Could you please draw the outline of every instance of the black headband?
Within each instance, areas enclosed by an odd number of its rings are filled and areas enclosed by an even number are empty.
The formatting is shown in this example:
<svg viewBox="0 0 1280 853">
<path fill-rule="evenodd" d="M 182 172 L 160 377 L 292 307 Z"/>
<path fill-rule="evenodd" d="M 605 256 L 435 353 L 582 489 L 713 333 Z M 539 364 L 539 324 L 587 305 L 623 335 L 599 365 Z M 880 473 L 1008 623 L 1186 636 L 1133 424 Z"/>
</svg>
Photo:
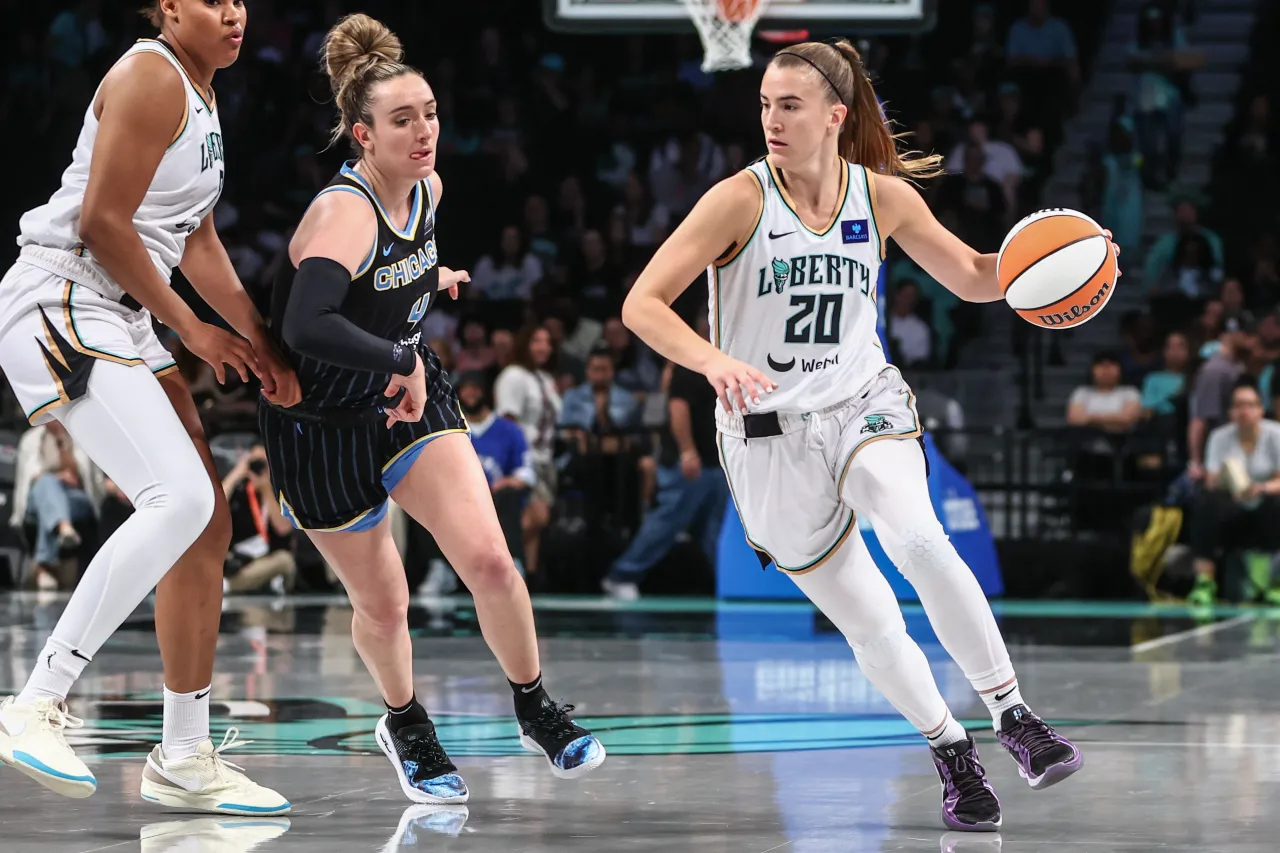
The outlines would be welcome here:
<svg viewBox="0 0 1280 853">
<path fill-rule="evenodd" d="M 827 74 L 814 62 L 801 54 L 786 50 L 778 52 L 775 56 L 789 55 L 800 59 L 808 64 L 820 74 L 829 85 L 837 96 L 838 101 L 848 106 L 838 88 Z M 841 55 L 843 59 L 842 51 Z"/>
</svg>

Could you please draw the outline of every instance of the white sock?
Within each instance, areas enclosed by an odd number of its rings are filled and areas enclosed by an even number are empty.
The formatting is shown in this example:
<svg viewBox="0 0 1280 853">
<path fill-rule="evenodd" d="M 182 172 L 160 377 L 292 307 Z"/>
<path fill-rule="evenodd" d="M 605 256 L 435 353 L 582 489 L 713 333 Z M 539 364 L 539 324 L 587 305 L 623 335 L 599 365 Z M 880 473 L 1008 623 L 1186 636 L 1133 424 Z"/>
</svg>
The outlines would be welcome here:
<svg viewBox="0 0 1280 853">
<path fill-rule="evenodd" d="M 198 745 L 209 738 L 209 701 L 210 687 L 189 693 L 177 694 L 164 687 L 164 705 L 162 750 L 166 759 L 172 760 L 195 754 Z"/>
<path fill-rule="evenodd" d="M 924 733 L 931 748 L 940 748 L 964 741 L 969 737 L 965 728 L 956 720 L 949 710 L 943 724 L 929 732 Z"/>
<path fill-rule="evenodd" d="M 982 694 L 982 698 L 992 716 L 994 727 L 997 731 L 1001 728 L 1001 718 L 1004 712 L 1011 708 L 1025 704 L 1021 696 L 1017 680 L 1005 687 Z"/>
<path fill-rule="evenodd" d="M 71 688 L 89 661 L 88 657 L 64 641 L 51 636 L 41 652 L 25 686 L 16 699 L 16 704 L 31 704 L 43 699 L 65 700 Z"/>
</svg>

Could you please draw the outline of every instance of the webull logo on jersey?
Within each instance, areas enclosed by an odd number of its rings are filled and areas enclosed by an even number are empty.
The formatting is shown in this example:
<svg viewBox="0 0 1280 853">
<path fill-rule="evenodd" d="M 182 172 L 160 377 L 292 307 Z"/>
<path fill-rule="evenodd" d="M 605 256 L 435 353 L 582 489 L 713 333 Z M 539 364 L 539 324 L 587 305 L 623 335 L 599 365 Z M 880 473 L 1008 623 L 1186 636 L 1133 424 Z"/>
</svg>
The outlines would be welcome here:
<svg viewBox="0 0 1280 853">
<path fill-rule="evenodd" d="M 436 266 L 438 259 L 438 252 L 433 238 L 416 252 L 392 264 L 377 268 L 374 275 L 374 286 L 377 291 L 386 291 L 402 287 L 412 283 Z"/>
<path fill-rule="evenodd" d="M 836 286 L 859 290 L 865 296 L 870 295 L 873 286 L 870 268 L 854 258 L 828 254 L 815 254 L 794 257 L 789 260 L 774 258 L 769 267 L 760 267 L 758 274 L 758 297 L 764 297 L 773 292 L 781 294 L 789 287 L 793 289 L 805 286 Z"/>
</svg>

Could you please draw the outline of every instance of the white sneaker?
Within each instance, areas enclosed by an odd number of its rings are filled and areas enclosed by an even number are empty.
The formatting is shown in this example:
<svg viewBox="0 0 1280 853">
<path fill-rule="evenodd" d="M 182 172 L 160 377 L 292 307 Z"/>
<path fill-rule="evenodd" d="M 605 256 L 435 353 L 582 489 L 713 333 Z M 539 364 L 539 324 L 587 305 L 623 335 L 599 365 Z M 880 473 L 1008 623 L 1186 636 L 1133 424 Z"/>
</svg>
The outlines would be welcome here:
<svg viewBox="0 0 1280 853">
<path fill-rule="evenodd" d="M 434 559 L 430 561 L 428 573 L 421 588 L 422 594 L 433 597 L 449 595 L 457 591 L 458 579 L 453 570 L 444 560 Z"/>
<path fill-rule="evenodd" d="M 640 597 L 640 593 L 637 585 L 630 582 L 616 581 L 607 577 L 602 580 L 601 586 L 604 592 L 617 601 L 626 602 L 637 601 Z"/>
<path fill-rule="evenodd" d="M 202 742 L 193 755 L 175 759 L 166 759 L 159 744 L 151 751 L 142 775 L 141 792 L 143 799 L 171 807 L 235 815 L 280 815 L 288 812 L 292 805 L 279 794 L 252 781 L 243 773 L 243 769 L 222 759 L 221 752 L 252 742 L 238 740 L 238 728 L 231 727 L 227 732 L 220 746 L 215 749 L 210 739 Z"/>
<path fill-rule="evenodd" d="M 17 704 L 14 697 L 6 697 L 0 705 L 0 761 L 14 768 L 56 793 L 73 798 L 87 798 L 97 790 L 96 778 L 75 754 L 65 740 L 64 729 L 83 727 L 83 721 L 69 714 L 65 702 L 47 698 L 31 704 Z"/>
<path fill-rule="evenodd" d="M 288 832 L 292 825 L 288 818 L 205 818 L 154 823 L 143 826 L 140 831 L 140 853 L 189 853 L 194 850 L 203 853 L 248 853 Z"/>
</svg>

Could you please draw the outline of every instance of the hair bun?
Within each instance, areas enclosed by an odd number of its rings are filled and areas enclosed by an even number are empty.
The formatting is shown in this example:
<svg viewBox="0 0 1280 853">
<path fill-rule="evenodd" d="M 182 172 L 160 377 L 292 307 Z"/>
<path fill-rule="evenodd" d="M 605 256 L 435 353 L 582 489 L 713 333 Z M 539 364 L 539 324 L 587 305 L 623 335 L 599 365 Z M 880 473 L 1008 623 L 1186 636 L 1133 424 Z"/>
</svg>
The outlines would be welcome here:
<svg viewBox="0 0 1280 853">
<path fill-rule="evenodd" d="M 336 96 L 345 87 L 379 64 L 402 62 L 403 48 L 397 36 L 381 22 L 364 14 L 356 13 L 340 19 L 327 34 L 322 46 L 322 54 L 325 69 L 331 81 L 331 87 Z"/>
</svg>

